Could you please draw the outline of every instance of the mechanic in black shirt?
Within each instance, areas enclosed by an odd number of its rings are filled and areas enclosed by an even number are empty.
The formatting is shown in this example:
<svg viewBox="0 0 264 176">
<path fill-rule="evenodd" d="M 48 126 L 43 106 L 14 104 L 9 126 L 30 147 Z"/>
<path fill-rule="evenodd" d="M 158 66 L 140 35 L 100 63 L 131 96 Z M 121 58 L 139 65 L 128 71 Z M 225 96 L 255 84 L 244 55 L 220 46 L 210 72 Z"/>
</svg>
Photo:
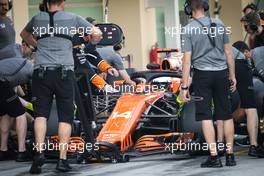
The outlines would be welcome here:
<svg viewBox="0 0 264 176">
<path fill-rule="evenodd" d="M 246 6 L 245 7 L 243 10 L 244 15 L 248 14 L 252 12 L 258 12 L 261 20 L 261 25 L 264 25 L 264 11 L 263 10 L 259 12 L 259 10 L 256 4 L 252 3 L 251 3 Z"/>
<path fill-rule="evenodd" d="M 96 45 L 85 41 L 79 34 L 77 34 L 73 37 L 72 41 L 73 45 L 73 57 L 74 55 L 75 68 L 80 69 L 85 69 L 90 71 L 88 72 L 87 73 L 87 77 L 93 85 L 97 87 L 99 90 L 103 90 L 107 91 L 114 90 L 111 86 L 107 84 L 103 78 L 99 76 L 96 72 L 91 66 L 92 65 L 97 68 L 102 72 L 109 74 L 116 77 L 118 76 L 118 74 L 117 70 L 110 66 L 106 61 L 102 59 L 100 55 L 96 50 Z"/>
<path fill-rule="evenodd" d="M 262 158 L 264 157 L 264 153 L 261 149 L 257 142 L 258 130 L 258 118 L 256 98 L 255 95 L 253 81 L 253 74 L 252 69 L 251 69 L 247 60 L 248 59 L 253 55 L 248 46 L 245 42 L 240 41 L 233 43 L 233 55 L 235 59 L 236 74 L 237 82 L 237 88 L 240 98 L 240 107 L 244 109 L 246 114 L 247 120 L 247 126 L 250 142 L 250 147 L 248 153 L 249 156 Z"/>
<path fill-rule="evenodd" d="M 260 17 L 258 13 L 254 12 L 251 12 L 242 17 L 241 21 L 244 25 L 246 32 L 248 32 L 250 35 L 250 48 L 253 49 L 262 46 L 264 46 L 264 28 L 261 24 L 260 21 Z"/>
</svg>

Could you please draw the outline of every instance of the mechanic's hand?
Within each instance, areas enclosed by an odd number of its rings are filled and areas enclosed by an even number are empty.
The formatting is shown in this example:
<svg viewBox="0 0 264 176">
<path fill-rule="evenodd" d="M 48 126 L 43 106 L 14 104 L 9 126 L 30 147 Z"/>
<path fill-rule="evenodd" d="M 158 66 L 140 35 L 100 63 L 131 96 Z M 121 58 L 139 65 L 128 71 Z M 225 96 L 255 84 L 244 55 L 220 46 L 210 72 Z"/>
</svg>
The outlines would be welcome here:
<svg viewBox="0 0 264 176">
<path fill-rule="evenodd" d="M 136 86 L 136 82 L 135 82 L 131 80 L 123 82 L 132 86 Z"/>
<path fill-rule="evenodd" d="M 107 70 L 108 74 L 112 75 L 110 76 L 118 77 L 119 75 L 118 71 L 114 68 L 110 67 L 112 68 L 110 68 Z"/>
<path fill-rule="evenodd" d="M 132 81 L 128 83 L 132 86 L 136 86 L 136 82 L 135 82 L 131 80 Z"/>
<path fill-rule="evenodd" d="M 230 82 L 230 89 L 232 93 L 236 91 L 236 88 L 237 82 L 235 77 L 231 77 L 229 78 Z"/>
<path fill-rule="evenodd" d="M 183 102 L 185 102 L 185 103 L 190 101 L 190 97 L 189 90 L 181 90 L 180 93 L 180 97 Z"/>
<path fill-rule="evenodd" d="M 107 78 L 107 73 L 102 72 L 102 73 L 99 74 L 99 76 L 103 78 L 105 81 Z"/>
<path fill-rule="evenodd" d="M 108 93 L 118 93 L 119 91 L 114 88 L 110 85 L 106 84 L 104 88 L 105 92 Z"/>
</svg>

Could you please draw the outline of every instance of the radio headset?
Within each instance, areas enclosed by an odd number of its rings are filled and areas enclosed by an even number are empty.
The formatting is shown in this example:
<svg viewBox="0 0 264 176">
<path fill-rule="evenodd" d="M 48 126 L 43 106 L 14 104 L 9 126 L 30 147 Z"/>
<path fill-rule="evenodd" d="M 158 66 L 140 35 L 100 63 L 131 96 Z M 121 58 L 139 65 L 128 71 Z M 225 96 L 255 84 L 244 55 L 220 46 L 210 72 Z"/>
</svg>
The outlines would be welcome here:
<svg viewBox="0 0 264 176">
<path fill-rule="evenodd" d="M 12 9 L 13 5 L 13 1 L 12 0 L 8 0 L 8 9 L 3 9 L 6 11 L 10 11 Z"/>
<path fill-rule="evenodd" d="M 216 43 L 214 37 L 210 37 L 212 36 L 210 35 L 214 26 L 215 27 L 217 26 L 216 23 L 213 23 L 209 13 L 208 19 L 209 17 L 210 23 L 209 31 L 207 35 L 210 42 L 212 46 L 213 47 L 208 50 L 208 51 L 198 58 L 196 58 L 196 59 L 192 61 L 192 63 L 197 60 L 201 58 L 207 53 L 211 51 L 216 48 Z M 193 10 L 191 6 L 191 0 L 186 0 L 184 6 L 184 11 L 187 16 L 191 17 L 197 22 L 204 28 L 206 28 L 206 26 L 199 20 L 193 17 L 192 16 L 192 10 Z M 209 9 L 209 5 L 207 1 L 203 0 L 203 8 L 206 13 Z"/>
<path fill-rule="evenodd" d="M 184 7 L 184 10 L 185 14 L 191 17 L 192 17 L 192 13 L 191 0 L 186 0 Z M 214 49 L 216 46 L 215 39 L 208 33 L 207 35 L 209 39 L 211 44 L 213 47 Z M 205 12 L 207 12 L 209 9 L 209 5 L 207 1 L 203 0 L 203 7 Z M 209 15 L 210 25 L 209 29 L 210 33 L 212 31 L 212 27 L 216 27 L 216 23 L 213 23 L 211 18 L 210 17 L 210 13 Z M 204 28 L 206 27 L 201 21 L 195 18 L 192 18 L 196 21 Z"/>
</svg>

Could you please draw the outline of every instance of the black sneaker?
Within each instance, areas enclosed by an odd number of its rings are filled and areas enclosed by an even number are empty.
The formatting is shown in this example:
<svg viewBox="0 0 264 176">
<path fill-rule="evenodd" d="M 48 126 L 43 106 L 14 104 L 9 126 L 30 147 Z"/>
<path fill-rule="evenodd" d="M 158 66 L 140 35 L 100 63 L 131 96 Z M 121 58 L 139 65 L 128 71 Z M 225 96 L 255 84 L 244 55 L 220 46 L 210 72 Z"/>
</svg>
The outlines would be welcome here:
<svg viewBox="0 0 264 176">
<path fill-rule="evenodd" d="M 235 159 L 234 154 L 226 154 L 226 166 L 236 166 L 236 162 Z"/>
<path fill-rule="evenodd" d="M 0 151 L 0 161 L 5 161 L 15 159 L 12 157 L 12 153 L 9 151 Z"/>
<path fill-rule="evenodd" d="M 36 153 L 36 155 L 34 156 L 32 165 L 29 172 L 32 174 L 40 174 L 41 172 L 41 167 L 45 162 L 45 158 L 44 153 Z"/>
<path fill-rule="evenodd" d="M 59 159 L 57 163 L 56 169 L 59 171 L 64 172 L 68 172 L 72 170 L 72 168 L 69 164 L 67 160 Z"/>
<path fill-rule="evenodd" d="M 26 151 L 24 152 L 18 152 L 17 155 L 16 162 L 27 162 L 32 160 L 28 153 Z"/>
<path fill-rule="evenodd" d="M 226 147 L 225 143 L 221 142 L 217 142 L 217 148 L 218 156 L 222 157 L 222 155 L 223 157 L 226 152 L 226 148 L 225 145 Z"/>
<path fill-rule="evenodd" d="M 223 167 L 222 163 L 219 157 L 217 156 L 209 156 L 206 161 L 201 164 L 201 168 L 218 168 Z"/>
<path fill-rule="evenodd" d="M 249 149 L 248 155 L 253 157 L 264 158 L 264 153 L 263 149 L 259 146 L 257 146 L 251 145 Z"/>
</svg>

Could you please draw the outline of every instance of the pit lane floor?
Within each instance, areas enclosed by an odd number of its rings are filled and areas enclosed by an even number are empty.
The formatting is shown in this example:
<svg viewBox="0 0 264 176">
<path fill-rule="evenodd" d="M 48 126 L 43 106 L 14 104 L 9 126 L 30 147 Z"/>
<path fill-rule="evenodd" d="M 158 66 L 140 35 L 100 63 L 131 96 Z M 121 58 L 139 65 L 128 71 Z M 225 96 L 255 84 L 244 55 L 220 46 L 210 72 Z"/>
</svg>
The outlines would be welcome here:
<svg viewBox="0 0 264 176">
<path fill-rule="evenodd" d="M 72 165 L 74 169 L 72 172 L 66 173 L 62 173 L 56 172 L 55 168 L 56 164 L 45 164 L 42 169 L 43 173 L 41 176 L 76 176 L 74 175 L 83 176 L 135 176 L 171 176 L 175 175 L 180 176 L 238 176 L 259 176 L 263 175 L 264 171 L 264 159 L 258 159 L 247 156 L 247 149 L 241 149 L 241 148 L 236 151 L 237 161 L 238 165 L 234 167 L 225 167 L 218 169 L 204 169 L 200 168 L 200 162 L 207 158 L 205 156 L 201 156 L 193 158 L 186 158 L 186 156 L 174 155 L 167 154 L 151 156 L 136 158 L 132 158 L 130 162 L 126 163 L 115 164 L 109 163 L 98 163 L 78 165 L 76 164 Z M 31 163 L 17 163 L 13 161 L 6 161 L 4 162 L 0 162 L 0 176 L 25 176 L 30 175 L 28 172 Z M 224 158 L 222 158 L 223 165 L 225 163 Z"/>
</svg>

